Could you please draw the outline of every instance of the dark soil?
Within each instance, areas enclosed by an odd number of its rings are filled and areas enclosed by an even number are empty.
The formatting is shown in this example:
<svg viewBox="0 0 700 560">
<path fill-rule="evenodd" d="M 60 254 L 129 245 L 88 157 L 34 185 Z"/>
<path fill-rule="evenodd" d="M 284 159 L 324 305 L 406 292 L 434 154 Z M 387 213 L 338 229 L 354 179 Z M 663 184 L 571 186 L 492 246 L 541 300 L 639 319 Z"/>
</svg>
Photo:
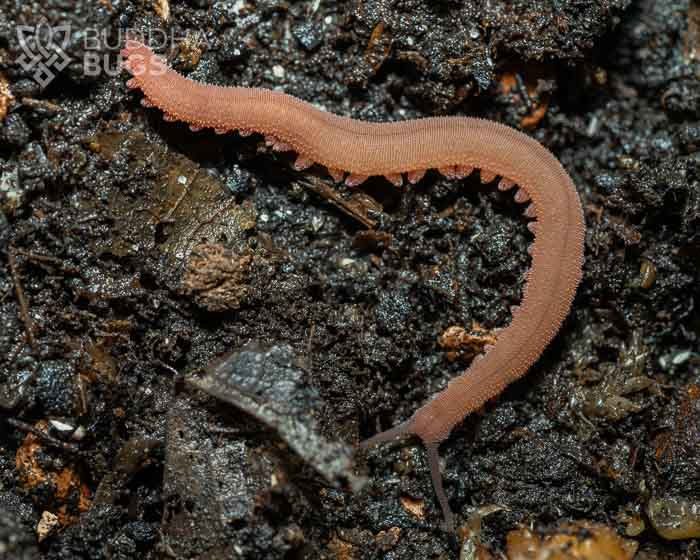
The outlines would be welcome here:
<svg viewBox="0 0 700 560">
<path fill-rule="evenodd" d="M 584 540 L 607 526 L 638 549 L 636 558 L 699 558 L 700 494 L 700 272 L 700 6 L 697 1 L 561 0 L 523 1 L 173 1 L 163 22 L 165 0 L 127 2 L 123 0 L 0 2 L 0 558 L 427 558 L 473 558 L 510 552 L 514 533 L 525 526 L 537 535 L 569 534 Z M 164 30 L 175 37 L 159 50 L 178 70 L 205 82 L 281 89 L 337 113 L 378 122 L 441 114 L 481 116 L 523 128 L 555 153 L 574 179 L 585 208 L 587 225 L 585 273 L 568 321 L 530 373 L 463 425 L 442 446 L 446 490 L 461 527 L 457 535 L 443 534 L 422 448 L 406 441 L 355 454 L 356 442 L 404 419 L 467 366 L 474 352 L 450 352 L 438 343 L 448 327 L 464 327 L 477 346 L 510 320 L 510 307 L 520 300 L 531 237 L 513 197 L 472 179 L 451 182 L 432 172 L 418 187 L 400 190 L 377 178 L 357 190 L 333 185 L 321 169 L 292 172 L 289 156 L 269 153 L 258 138 L 195 133 L 144 108 L 116 69 L 119 38 L 126 28 L 145 33 Z M 71 61 L 43 88 L 23 60 L 18 25 L 71 25 L 65 50 Z M 97 55 L 102 72 L 87 76 L 82 61 Z M 599 529 L 564 530 L 565 521 Z"/>
</svg>

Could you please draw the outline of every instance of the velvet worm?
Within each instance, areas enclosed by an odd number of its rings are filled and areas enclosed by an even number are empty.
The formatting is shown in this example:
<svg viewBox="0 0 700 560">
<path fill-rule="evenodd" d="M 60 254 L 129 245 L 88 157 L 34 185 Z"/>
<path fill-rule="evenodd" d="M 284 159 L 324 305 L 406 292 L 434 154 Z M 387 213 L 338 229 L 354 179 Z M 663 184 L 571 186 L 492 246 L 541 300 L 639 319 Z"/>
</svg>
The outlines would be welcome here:
<svg viewBox="0 0 700 560">
<path fill-rule="evenodd" d="M 263 135 L 271 150 L 297 152 L 294 167 L 300 171 L 316 163 L 326 167 L 332 179 L 356 186 L 371 176 L 383 176 L 396 186 L 420 181 L 427 170 L 435 168 L 448 178 L 461 179 L 478 169 L 483 183 L 499 178 L 498 188 L 505 191 L 515 187 L 515 201 L 529 204 L 524 215 L 535 219 L 527 224 L 535 239 L 529 250 L 532 258 L 521 304 L 513 308 L 511 323 L 499 333 L 496 344 L 474 360 L 469 367 L 413 414 L 408 420 L 359 444 L 364 447 L 402 436 L 415 435 L 425 444 L 434 487 L 448 530 L 454 530 L 454 518 L 442 485 L 437 446 L 446 439 L 455 425 L 526 373 L 558 331 L 568 313 L 582 274 L 585 229 L 581 204 L 574 183 L 557 159 L 542 144 L 513 128 L 488 120 L 464 117 L 438 117 L 387 123 L 368 123 L 328 113 L 290 95 L 259 88 L 224 87 L 201 84 L 184 77 L 168 67 L 165 61 L 140 42 L 130 39 L 122 51 L 123 65 L 133 76 L 126 85 L 143 92 L 142 105 L 161 109 L 166 120 L 187 122 L 195 132 L 208 127 L 221 134 L 236 131 L 245 136 L 255 132 Z"/>
</svg>

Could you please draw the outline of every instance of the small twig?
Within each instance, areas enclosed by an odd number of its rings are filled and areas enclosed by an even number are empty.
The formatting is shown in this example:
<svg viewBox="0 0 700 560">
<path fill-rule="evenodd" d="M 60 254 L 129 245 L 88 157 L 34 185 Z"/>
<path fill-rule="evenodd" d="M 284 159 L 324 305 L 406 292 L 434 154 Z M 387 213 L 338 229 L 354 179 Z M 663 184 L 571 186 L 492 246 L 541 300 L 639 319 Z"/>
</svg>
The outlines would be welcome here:
<svg viewBox="0 0 700 560">
<path fill-rule="evenodd" d="M 47 443 L 73 453 L 77 453 L 81 451 L 76 444 L 62 441 L 44 432 L 25 422 L 6 416 L 5 421 L 12 426 L 22 431 L 31 433 L 43 440 Z"/>
<path fill-rule="evenodd" d="M 45 100 L 41 100 L 27 97 L 23 97 L 21 103 L 26 107 L 33 109 L 38 109 L 44 112 L 50 116 L 54 115 L 62 110 L 61 106 L 50 102 Z"/>
<path fill-rule="evenodd" d="M 23 255 L 29 260 L 42 263 L 55 265 L 59 267 L 63 267 L 63 262 L 61 259 L 48 255 L 44 255 L 21 250 L 16 253 Z"/>
<path fill-rule="evenodd" d="M 376 221 L 367 216 L 365 209 L 352 201 L 347 201 L 335 190 L 322 181 L 312 177 L 307 180 L 301 180 L 297 181 L 298 184 L 314 192 L 335 206 L 347 215 L 353 218 L 369 229 L 375 229 L 377 225 Z"/>
<path fill-rule="evenodd" d="M 16 294 L 20 308 L 20 317 L 25 326 L 26 338 L 33 351 L 36 351 L 36 345 L 33 333 L 34 329 L 33 323 L 29 314 L 29 306 L 22 287 L 21 280 L 16 261 L 14 248 L 10 248 L 8 252 L 8 262 L 15 289 Z"/>
<path fill-rule="evenodd" d="M 105 331 L 99 330 L 95 330 L 94 335 L 98 337 L 110 339 L 119 339 L 123 341 L 128 342 L 129 340 L 129 336 L 123 333 L 117 332 Z"/>
<path fill-rule="evenodd" d="M 82 224 L 99 219 L 99 215 L 94 213 L 93 213 L 76 220 L 75 224 Z"/>
<path fill-rule="evenodd" d="M 66 265 L 65 261 L 59 258 L 48 255 L 39 254 L 26 251 L 18 250 L 16 253 L 25 257 L 28 261 L 44 265 L 45 268 L 49 266 L 59 268 L 62 273 L 67 274 L 78 274 L 79 270 L 73 267 Z"/>
<path fill-rule="evenodd" d="M 315 333 L 315 324 L 313 321 L 310 326 L 306 352 L 307 358 L 307 366 L 309 370 L 312 368 L 312 350 L 313 340 Z"/>
<path fill-rule="evenodd" d="M 178 377 L 182 375 L 176 370 L 176 369 L 169 365 L 158 359 L 154 359 L 154 363 L 159 366 L 173 374 L 174 377 Z"/>
</svg>

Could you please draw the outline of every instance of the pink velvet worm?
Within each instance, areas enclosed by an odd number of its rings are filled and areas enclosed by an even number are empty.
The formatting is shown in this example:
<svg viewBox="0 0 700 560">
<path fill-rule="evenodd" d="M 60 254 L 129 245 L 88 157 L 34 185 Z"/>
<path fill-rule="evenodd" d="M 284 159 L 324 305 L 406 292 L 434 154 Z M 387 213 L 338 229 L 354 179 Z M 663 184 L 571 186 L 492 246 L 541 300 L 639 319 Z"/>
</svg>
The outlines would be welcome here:
<svg viewBox="0 0 700 560">
<path fill-rule="evenodd" d="M 326 167 L 332 179 L 356 186 L 371 176 L 382 176 L 399 187 L 405 178 L 413 185 L 422 179 L 427 169 L 436 168 L 449 179 L 461 179 L 479 169 L 481 181 L 487 184 L 499 177 L 498 189 L 507 190 L 516 186 L 515 199 L 518 203 L 531 202 L 524 213 L 535 220 L 527 224 L 535 239 L 529 250 L 532 258 L 521 305 L 512 309 L 512 322 L 498 334 L 496 345 L 475 358 L 463 373 L 454 379 L 407 420 L 360 443 L 361 448 L 412 434 L 421 439 L 426 449 L 433 484 L 448 530 L 454 530 L 454 517 L 443 488 L 439 466 L 438 445 L 446 439 L 455 425 L 528 371 L 558 331 L 568 313 L 582 274 L 585 228 L 580 200 L 573 182 L 558 160 L 537 141 L 510 127 L 484 119 L 464 117 L 436 117 L 389 123 L 368 123 L 328 113 L 290 95 L 264 89 L 205 85 L 186 78 L 169 68 L 164 60 L 140 42 L 130 39 L 122 51 L 123 65 L 132 75 L 127 87 L 143 91 L 143 106 L 162 109 L 166 121 L 186 121 L 195 132 L 208 127 L 221 134 L 238 130 L 241 135 L 264 134 L 267 146 L 276 151 L 295 151 L 298 155 L 294 167 L 300 171 L 316 163 Z"/>
</svg>

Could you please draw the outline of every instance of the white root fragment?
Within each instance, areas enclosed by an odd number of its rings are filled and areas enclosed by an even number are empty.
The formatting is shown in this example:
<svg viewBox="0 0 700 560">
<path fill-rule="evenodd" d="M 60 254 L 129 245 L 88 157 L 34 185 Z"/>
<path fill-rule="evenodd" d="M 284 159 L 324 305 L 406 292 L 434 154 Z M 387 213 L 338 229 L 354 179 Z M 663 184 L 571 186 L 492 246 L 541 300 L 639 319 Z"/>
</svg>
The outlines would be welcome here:
<svg viewBox="0 0 700 560">
<path fill-rule="evenodd" d="M 335 168 L 327 167 L 327 170 L 329 174 L 333 179 L 335 182 L 339 182 L 343 180 L 344 176 L 344 172 L 341 170 Z"/>
<path fill-rule="evenodd" d="M 535 235 L 537 234 L 539 227 L 537 222 L 533 221 L 534 222 L 529 222 L 527 225 L 528 230 Z"/>
<path fill-rule="evenodd" d="M 345 180 L 345 185 L 352 187 L 358 186 L 367 180 L 369 177 L 368 175 L 354 174 L 350 174 Z"/>
<path fill-rule="evenodd" d="M 496 177 L 497 175 L 498 174 L 486 169 L 481 168 L 483 169 L 480 169 L 480 179 L 482 184 L 486 184 L 491 183 Z"/>
<path fill-rule="evenodd" d="M 309 168 L 314 164 L 313 160 L 300 154 L 299 154 L 292 166 L 296 171 L 302 171 Z"/>
<path fill-rule="evenodd" d="M 502 177 L 498 185 L 498 190 L 502 191 L 506 191 L 514 187 L 515 186 L 515 182 L 505 177 Z"/>
<path fill-rule="evenodd" d="M 204 129 L 202 128 L 204 127 L 193 125 L 189 125 L 190 130 L 193 132 L 198 132 Z"/>
<path fill-rule="evenodd" d="M 530 198 L 529 194 L 524 190 L 520 187 L 516 192 L 514 198 L 517 203 L 523 203 L 529 200 Z"/>
<path fill-rule="evenodd" d="M 173 115 L 172 114 L 164 113 L 163 116 L 163 120 L 167 122 L 173 122 L 177 121 L 177 118 Z"/>
<path fill-rule="evenodd" d="M 141 99 L 140 103 L 143 107 L 148 108 L 150 108 L 154 106 L 154 105 L 149 99 L 144 97 L 144 98 Z"/>
<path fill-rule="evenodd" d="M 397 187 L 401 187 L 403 184 L 403 178 L 401 174 L 399 173 L 395 173 L 397 174 L 392 174 L 384 175 L 385 178 L 391 183 Z"/>
<path fill-rule="evenodd" d="M 535 218 L 537 215 L 536 208 L 534 204 L 530 204 L 524 211 L 524 215 L 529 218 Z"/>
<path fill-rule="evenodd" d="M 407 179 L 410 184 L 416 184 L 426 175 L 426 170 L 415 170 L 407 172 Z"/>
<path fill-rule="evenodd" d="M 127 88 L 130 89 L 136 89 L 140 86 L 138 86 L 138 81 L 134 78 L 130 78 L 126 83 Z"/>
<path fill-rule="evenodd" d="M 214 128 L 214 132 L 218 135 L 222 135 L 228 133 L 229 131 L 228 129 L 224 128 Z"/>
<path fill-rule="evenodd" d="M 239 129 L 238 132 L 241 137 L 247 137 L 253 134 L 253 131 L 249 129 Z"/>
</svg>

